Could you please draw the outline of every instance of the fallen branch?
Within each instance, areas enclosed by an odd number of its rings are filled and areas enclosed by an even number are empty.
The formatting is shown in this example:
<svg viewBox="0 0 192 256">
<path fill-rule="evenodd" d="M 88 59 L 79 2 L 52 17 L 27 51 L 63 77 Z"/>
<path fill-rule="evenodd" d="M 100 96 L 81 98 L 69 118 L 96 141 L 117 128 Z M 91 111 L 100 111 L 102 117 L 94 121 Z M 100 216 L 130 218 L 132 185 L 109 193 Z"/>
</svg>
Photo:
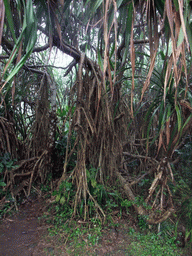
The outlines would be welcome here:
<svg viewBox="0 0 192 256">
<path fill-rule="evenodd" d="M 123 155 L 128 156 L 135 158 L 147 159 L 148 160 L 153 161 L 157 163 L 160 163 L 155 159 L 150 157 L 139 155 L 131 154 L 127 152 L 123 152 Z"/>
<path fill-rule="evenodd" d="M 130 185 L 131 186 L 136 184 L 147 175 L 152 173 L 152 170 L 151 170 L 147 172 L 142 175 L 137 179 L 131 182 Z"/>
<path fill-rule="evenodd" d="M 175 211 L 174 208 L 171 208 L 169 209 L 165 212 L 160 217 L 150 218 L 147 220 L 148 224 L 151 224 L 152 225 L 161 223 L 169 218 L 171 214 Z"/>
<path fill-rule="evenodd" d="M 157 213 L 154 212 L 154 210 L 151 210 L 151 212 L 149 212 L 140 205 L 138 205 L 135 203 L 133 202 L 136 202 L 136 198 L 131 188 L 129 183 L 124 179 L 118 171 L 115 171 L 115 175 L 116 175 L 121 185 L 125 192 L 125 193 L 129 199 L 133 204 L 133 206 L 138 214 L 144 216 L 148 216 L 147 220 L 146 220 L 148 224 L 157 224 L 162 222 L 169 218 L 172 213 L 174 212 L 174 208 L 172 207 L 170 208 L 166 211 L 160 216 L 159 217 L 159 212 Z"/>
<path fill-rule="evenodd" d="M 116 175 L 118 179 L 121 184 L 121 185 L 124 189 L 125 192 L 129 199 L 129 200 L 133 202 L 133 205 L 135 209 L 139 215 L 147 215 L 147 213 L 145 209 L 140 205 L 138 207 L 138 205 L 134 203 L 136 198 L 134 194 L 133 193 L 132 189 L 131 189 L 129 184 L 121 175 L 118 171 L 115 171 L 115 175 Z"/>
<path fill-rule="evenodd" d="M 29 179 L 27 180 L 23 180 L 20 184 L 20 185 L 16 187 L 16 188 L 12 190 L 13 196 L 17 196 L 20 191 L 24 189 L 23 188 L 29 184 Z"/>
<path fill-rule="evenodd" d="M 40 157 L 38 159 L 34 166 L 32 171 L 31 174 L 29 185 L 28 190 L 28 197 L 30 194 L 31 189 L 34 173 L 36 168 L 39 163 L 42 163 L 40 161 L 42 160 L 43 156 L 48 154 L 48 151 L 46 150 L 44 150 Z"/>
<path fill-rule="evenodd" d="M 38 159 L 38 157 L 35 157 L 21 161 L 19 165 L 16 165 L 18 166 L 12 169 L 11 168 L 11 172 L 14 172 L 21 168 L 23 165 L 27 163 Z M 14 176 L 18 175 L 22 175 L 20 174 L 15 174 Z"/>
</svg>

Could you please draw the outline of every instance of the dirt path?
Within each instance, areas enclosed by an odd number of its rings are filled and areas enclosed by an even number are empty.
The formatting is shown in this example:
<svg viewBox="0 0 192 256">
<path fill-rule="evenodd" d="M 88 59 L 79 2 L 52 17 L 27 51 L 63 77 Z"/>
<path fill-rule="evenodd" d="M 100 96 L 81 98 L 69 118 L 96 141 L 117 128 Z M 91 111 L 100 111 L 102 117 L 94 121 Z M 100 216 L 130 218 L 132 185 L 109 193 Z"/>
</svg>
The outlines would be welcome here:
<svg viewBox="0 0 192 256">
<path fill-rule="evenodd" d="M 39 245 L 42 231 L 38 224 L 38 216 L 40 216 L 40 211 L 41 201 L 33 201 L 31 202 L 27 202 L 19 208 L 19 212 L 14 214 L 12 217 L 7 218 L 3 220 L 0 226 L 0 256 L 28 256 L 35 255 L 37 256 L 44 255 Z"/>
</svg>

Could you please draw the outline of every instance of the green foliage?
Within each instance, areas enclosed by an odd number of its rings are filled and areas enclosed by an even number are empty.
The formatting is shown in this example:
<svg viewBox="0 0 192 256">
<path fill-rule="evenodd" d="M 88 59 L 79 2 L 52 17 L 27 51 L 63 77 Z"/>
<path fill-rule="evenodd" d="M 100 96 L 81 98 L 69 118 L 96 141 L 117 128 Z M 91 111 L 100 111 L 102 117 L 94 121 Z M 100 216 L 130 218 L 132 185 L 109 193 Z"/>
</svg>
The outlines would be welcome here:
<svg viewBox="0 0 192 256">
<path fill-rule="evenodd" d="M 97 182 L 97 179 L 98 169 L 92 168 L 89 169 L 91 170 L 87 170 L 87 177 L 88 185 L 90 192 L 101 206 L 105 205 L 106 202 L 108 198 L 108 193 L 104 185 Z"/>
<path fill-rule="evenodd" d="M 20 60 L 16 65 L 11 71 L 6 79 L 6 80 L 3 86 L 3 88 L 6 83 L 10 82 L 13 77 L 17 74 L 31 54 L 34 46 L 36 42 L 37 34 L 37 23 L 34 12 L 34 8 L 33 5 L 32 0 L 28 0 L 25 6 L 25 2 L 23 0 L 24 8 L 23 23 L 23 25 L 21 29 L 21 33 L 17 41 L 15 35 L 14 30 L 14 26 L 12 16 L 13 18 L 13 13 L 11 13 L 10 3 L 7 1 L 5 1 L 5 7 L 6 15 L 8 15 L 8 23 L 13 36 L 14 40 L 16 40 L 15 44 L 9 59 L 6 69 L 8 69 L 16 56 L 20 48 L 20 45 L 23 40 L 23 46 L 25 54 L 22 56 Z M 18 2 L 18 8 L 20 16 L 23 11 L 20 4 Z M 9 88 L 12 84 L 10 83 Z"/>
<path fill-rule="evenodd" d="M 87 170 L 87 177 L 89 189 L 91 193 L 97 201 L 102 208 L 109 214 L 114 210 L 119 208 L 119 212 L 121 216 L 124 209 L 127 214 L 129 213 L 129 209 L 132 205 L 132 202 L 128 200 L 123 198 L 121 194 L 116 187 L 107 187 L 97 182 L 97 177 L 98 169 L 92 168 L 89 170 Z M 93 212 L 90 212 L 91 216 L 92 216 Z M 91 202 L 90 199 L 89 202 Z"/>
<path fill-rule="evenodd" d="M 111 212 L 115 209 L 118 209 L 119 211 L 120 216 L 122 216 L 123 211 L 125 211 L 125 213 L 129 214 L 129 211 L 133 204 L 132 202 L 127 199 L 124 199 L 121 194 L 118 190 L 119 189 L 113 188 L 109 193 L 108 191 L 109 196 L 108 200 L 106 202 L 106 209 L 108 213 L 113 213 Z"/>
<path fill-rule="evenodd" d="M 133 240 L 130 245 L 131 250 L 130 251 L 130 255 L 138 256 L 143 255 L 141 256 L 155 255 L 159 256 L 170 255 L 174 256 L 177 255 L 178 249 L 174 242 L 172 238 L 162 238 L 162 237 L 151 232 L 147 233 L 149 234 L 136 233 L 131 232 Z"/>
<path fill-rule="evenodd" d="M 144 231 L 136 232 L 132 226 L 130 227 L 119 224 L 116 228 L 120 232 L 120 236 L 121 237 L 111 241 L 111 235 L 109 235 L 110 231 L 116 226 L 113 222 L 107 223 L 103 226 L 98 218 L 91 218 L 89 222 L 78 222 L 73 220 L 57 226 L 57 228 L 49 228 L 49 235 L 55 239 L 57 239 L 57 243 L 65 244 L 65 247 L 69 255 L 81 255 L 83 250 L 85 255 L 89 255 L 90 249 L 98 249 L 106 248 L 105 241 L 109 241 L 110 244 L 114 241 L 114 255 L 123 255 L 145 256 L 153 255 L 151 256 L 159 255 L 157 256 L 172 255 L 172 256 L 179 255 L 191 255 L 186 253 L 187 250 L 182 249 L 178 248 L 174 241 L 174 237 L 170 236 L 167 231 L 172 232 L 168 229 L 164 232 L 159 233 L 158 235 L 151 231 L 145 229 Z M 173 228 L 169 226 L 169 228 Z"/>
<path fill-rule="evenodd" d="M 61 170 L 63 169 L 63 166 L 65 158 L 67 147 L 68 145 L 68 149 L 69 151 L 73 148 L 75 141 L 76 137 L 74 136 L 76 135 L 74 131 L 69 135 L 69 125 L 70 121 L 71 123 L 70 116 L 74 114 L 75 109 L 74 107 L 70 108 L 69 107 L 68 105 L 63 106 L 65 107 L 61 107 L 57 109 L 58 125 L 59 129 L 60 127 L 60 131 L 56 132 L 55 145 L 54 159 L 53 159 L 56 172 Z M 69 171 L 73 170 L 76 164 L 77 155 L 75 149 L 73 153 L 72 153 L 67 166 L 67 171 Z M 70 141 L 68 142 L 67 143 L 68 137 L 69 136 L 70 136 Z"/>
<path fill-rule="evenodd" d="M 68 137 L 64 136 L 60 138 L 58 138 L 58 139 L 55 143 L 55 145 L 56 143 L 55 148 L 57 152 L 55 153 L 59 156 L 63 156 L 64 157 L 66 152 L 67 142 L 67 138 Z"/>
<path fill-rule="evenodd" d="M 70 114 L 72 117 L 75 111 L 75 107 L 70 108 L 69 105 L 65 104 L 64 106 L 57 109 L 57 116 L 60 123 L 61 128 L 65 128 L 64 131 L 61 131 L 65 134 L 68 134 L 69 130 L 69 121 L 71 121 L 70 118 Z M 62 126 L 65 121 L 65 127 L 62 127 Z"/>
<path fill-rule="evenodd" d="M 16 37 L 14 29 L 14 25 L 13 18 L 11 11 L 10 4 L 8 0 L 4 0 L 5 11 L 7 18 L 8 23 L 13 39 L 15 43 L 16 41 Z"/>
<path fill-rule="evenodd" d="M 85 248 L 85 251 L 87 246 L 93 246 L 99 243 L 99 239 L 101 236 L 102 224 L 97 220 L 95 223 L 95 219 L 91 219 L 89 223 L 80 224 L 75 221 L 70 221 L 63 224 L 62 224 L 56 228 L 49 228 L 49 233 L 50 237 L 57 236 L 57 240 L 60 240 L 62 244 L 67 244 L 67 250 L 69 254 L 73 251 L 74 251 L 74 247 L 77 254 L 75 255 L 80 255 Z"/>
<path fill-rule="evenodd" d="M 55 228 L 56 227 L 62 224 L 60 223 L 65 223 L 66 221 L 72 217 L 73 211 L 73 205 L 74 195 L 75 197 L 74 189 L 72 183 L 71 183 L 67 181 L 63 181 L 60 186 L 59 188 L 60 189 L 53 192 L 53 196 L 55 196 L 55 202 L 51 208 L 49 209 L 55 211 L 55 215 L 53 219 L 53 223 L 55 224 Z"/>
<path fill-rule="evenodd" d="M 4 203 L 3 207 L 0 207 L 0 219 L 3 219 L 6 215 L 10 214 L 11 216 L 12 212 L 13 211 L 11 211 L 13 207 L 12 208 L 13 204 L 13 200 L 10 194 L 8 197 L 7 195 L 7 199 L 6 203 Z M 1 188 L 0 190 L 1 192 Z"/>
<path fill-rule="evenodd" d="M 67 238 L 65 240 L 70 242 L 70 246 L 80 247 L 82 248 L 85 244 L 80 240 L 83 235 L 87 241 L 89 245 L 95 245 L 98 241 L 101 234 L 101 224 L 100 220 L 94 217 L 90 218 L 90 225 L 79 225 L 78 227 L 76 222 L 72 221 L 72 217 L 74 209 L 73 209 L 75 197 L 75 189 L 74 185 L 70 182 L 66 180 L 62 182 L 60 186 L 58 191 L 54 191 L 53 194 L 55 196 L 55 203 L 50 210 L 55 212 L 54 216 L 55 217 L 49 220 L 54 223 L 54 228 L 49 229 L 50 236 L 54 236 L 60 234 L 62 231 L 62 236 Z M 82 199 L 82 204 L 78 208 L 78 213 L 80 217 L 83 217 L 83 209 L 84 203 Z M 90 209 L 90 213 L 93 213 L 94 206 L 92 201 L 88 200 L 88 205 Z"/>
<path fill-rule="evenodd" d="M 3 162 L 0 162 L 0 178 L 1 176 L 0 183 L 0 187 L 2 187 L 6 186 L 6 183 L 3 181 L 2 174 L 4 171 L 4 166 Z"/>
<path fill-rule="evenodd" d="M 10 154 L 8 153 L 6 153 L 2 156 L 0 156 L 0 162 L 1 160 L 0 165 L 0 172 L 3 173 L 7 168 L 7 170 L 11 170 L 14 166 L 14 164 L 16 160 L 14 158 L 12 161 Z"/>
<path fill-rule="evenodd" d="M 51 191 L 51 187 L 52 175 L 51 173 L 48 173 L 45 184 L 41 184 L 40 187 L 42 192 L 45 193 L 49 193 L 45 196 L 49 197 L 50 196 L 49 192 Z"/>
<path fill-rule="evenodd" d="M 190 186 L 188 187 L 192 187 L 192 157 L 191 159 L 192 153 L 192 137 L 191 135 L 187 135 L 185 139 L 185 144 L 180 149 L 176 150 L 176 154 L 179 159 L 180 159 L 177 170 L 179 171 L 177 175 L 182 174 L 182 177 L 187 183 Z M 178 177 L 179 180 L 181 177 Z"/>
<path fill-rule="evenodd" d="M 107 188 L 104 185 L 97 182 L 97 176 L 98 170 L 94 168 L 90 168 L 87 172 L 87 177 L 88 187 L 91 194 L 104 211 L 110 215 L 115 210 L 119 209 L 119 213 L 121 217 L 123 210 L 129 215 L 129 210 L 133 203 L 126 199 L 122 198 L 122 196 L 117 189 Z M 69 180 L 64 180 L 61 184 L 58 190 L 53 192 L 53 196 L 55 196 L 55 201 L 50 210 L 55 212 L 53 222 L 57 228 L 58 227 L 63 223 L 63 224 L 72 217 L 74 209 L 74 205 L 76 193 L 75 187 L 73 183 Z M 97 221 L 95 208 L 95 204 L 91 198 L 87 194 L 87 200 L 86 205 L 88 213 L 88 218 L 93 221 L 93 220 Z M 80 218 L 84 218 L 84 209 L 85 205 L 84 198 L 82 198 L 80 203 L 77 207 L 77 214 Z"/>
<path fill-rule="evenodd" d="M 141 230 L 147 230 L 149 225 L 147 224 L 146 219 L 147 221 L 147 216 L 143 216 L 139 215 L 138 218 L 138 224 Z"/>
<path fill-rule="evenodd" d="M 1 156 L 0 154 L 0 200 L 6 193 L 7 192 L 3 191 L 3 187 L 7 186 L 6 185 L 6 183 L 4 181 L 4 177 L 3 179 L 6 170 L 9 171 L 14 167 L 18 167 L 15 164 L 16 159 L 12 160 L 10 155 L 9 153 L 5 153 L 5 154 Z"/>
<path fill-rule="evenodd" d="M 177 214 L 178 222 L 178 226 L 180 225 L 184 225 L 185 229 L 186 229 L 185 236 L 186 239 L 190 238 L 191 243 L 192 241 L 192 192 L 190 187 L 189 189 L 189 187 L 183 179 L 181 179 L 176 186 L 175 196 L 176 194 L 177 196 L 177 197 L 175 201 L 179 204 L 179 208 Z M 177 229 L 175 231 L 177 234 Z M 179 197 L 178 195 L 179 192 Z"/>
<path fill-rule="evenodd" d="M 166 79 L 167 71 L 169 68 L 168 60 L 165 59 L 165 54 L 161 50 L 157 56 L 158 62 L 153 71 L 150 83 L 149 93 L 145 102 L 149 104 L 146 108 L 146 105 L 142 108 L 145 114 L 144 119 L 144 123 L 142 131 L 142 137 L 147 138 L 146 149 L 148 154 L 150 147 L 154 155 L 159 151 L 162 146 L 163 141 L 168 141 L 165 149 L 165 154 L 171 155 L 176 147 L 179 143 L 181 139 L 184 134 L 183 133 L 187 125 L 192 117 L 192 113 L 185 118 L 182 107 L 180 103 L 180 99 L 186 97 L 184 96 L 185 90 L 185 83 L 181 80 L 177 90 L 175 89 L 174 82 L 174 77 L 172 71 L 171 72 L 166 87 L 164 83 Z M 191 95 L 189 91 L 187 94 L 187 101 L 191 102 Z M 156 143 L 159 139 L 159 143 L 155 151 L 153 148 L 155 141 Z M 144 62 L 143 67 L 143 74 L 147 68 L 146 64 Z M 154 138 L 151 141 L 150 138 Z"/>
<path fill-rule="evenodd" d="M 172 166 L 174 167 L 175 177 L 176 182 L 175 186 L 172 186 L 173 197 L 176 205 L 178 209 L 177 213 L 177 217 L 178 221 L 177 226 L 183 225 L 184 226 L 186 230 L 185 237 L 186 239 L 190 237 L 190 241 L 192 241 L 192 164 L 191 166 L 192 160 L 191 161 L 192 151 L 192 146 L 191 137 L 192 136 L 188 135 L 185 140 L 186 142 L 183 146 L 183 147 L 177 150 L 176 151 L 177 158 L 179 155 L 180 160 L 176 167 Z M 176 227 L 175 233 L 177 234 L 178 231 Z"/>
<path fill-rule="evenodd" d="M 4 197 L 6 197 L 6 203 L 0 209 L 0 218 L 9 210 L 13 202 L 13 199 L 9 191 L 4 190 L 4 186 L 5 188 L 7 184 L 4 181 L 4 176 L 6 171 L 10 171 L 12 168 L 16 168 L 18 166 L 16 165 L 15 164 L 16 159 L 11 159 L 11 157 L 9 153 L 5 153 L 2 155 L 0 155 L 0 200 Z"/>
</svg>

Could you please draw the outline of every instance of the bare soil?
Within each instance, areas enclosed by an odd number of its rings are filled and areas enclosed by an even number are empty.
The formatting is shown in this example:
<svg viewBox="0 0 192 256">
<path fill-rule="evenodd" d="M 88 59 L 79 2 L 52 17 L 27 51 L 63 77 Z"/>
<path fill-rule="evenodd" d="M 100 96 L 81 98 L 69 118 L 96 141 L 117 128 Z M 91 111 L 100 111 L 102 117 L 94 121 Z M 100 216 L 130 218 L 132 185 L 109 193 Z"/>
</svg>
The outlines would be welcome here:
<svg viewBox="0 0 192 256">
<path fill-rule="evenodd" d="M 37 256 L 44 255 L 41 249 L 41 237 L 43 229 L 38 223 L 38 218 L 41 214 L 41 200 L 37 200 L 33 201 L 29 201 L 19 207 L 19 211 L 10 217 L 3 219 L 0 228 L 0 256 L 28 256 L 35 255 Z"/>
</svg>

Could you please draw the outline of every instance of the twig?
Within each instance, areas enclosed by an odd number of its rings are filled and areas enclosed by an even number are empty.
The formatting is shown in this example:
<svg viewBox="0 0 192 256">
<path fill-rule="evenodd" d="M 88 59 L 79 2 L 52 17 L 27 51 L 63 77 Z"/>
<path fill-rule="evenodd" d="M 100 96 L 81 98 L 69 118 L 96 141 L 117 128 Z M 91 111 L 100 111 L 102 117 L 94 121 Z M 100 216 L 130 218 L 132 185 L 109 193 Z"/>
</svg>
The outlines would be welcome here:
<svg viewBox="0 0 192 256">
<path fill-rule="evenodd" d="M 87 188 L 87 193 L 88 193 L 91 199 L 92 201 L 93 199 L 93 203 L 94 202 L 96 207 L 100 210 L 104 218 L 104 223 L 106 218 L 105 214 L 102 209 L 94 198 L 91 194 Z"/>
<path fill-rule="evenodd" d="M 19 169 L 25 164 L 31 161 L 38 159 L 38 157 L 34 157 L 32 158 L 21 161 L 22 162 L 18 165 L 20 166 L 14 167 L 16 168 L 11 169 L 11 172 L 17 171 Z M 15 173 L 15 175 L 16 175 L 16 174 Z"/>
<path fill-rule="evenodd" d="M 32 182 L 34 174 L 36 167 L 41 160 L 44 155 L 48 153 L 48 151 L 46 150 L 44 150 L 40 157 L 38 159 L 34 166 L 32 171 L 30 180 L 29 185 L 28 192 L 28 196 L 30 195 L 31 185 L 32 187 Z"/>
<path fill-rule="evenodd" d="M 26 172 L 28 173 L 18 173 L 14 174 L 13 178 L 15 178 L 17 176 L 27 176 L 31 174 L 31 172 Z"/>
<path fill-rule="evenodd" d="M 158 184 L 160 179 L 161 179 L 163 173 L 164 172 L 160 171 L 154 180 L 150 188 L 149 189 L 149 195 L 145 201 L 147 203 L 154 192 Z"/>
<path fill-rule="evenodd" d="M 160 163 L 155 159 L 150 157 L 139 155 L 131 154 L 127 152 L 123 152 L 123 155 L 128 156 L 135 158 L 139 158 L 146 159 L 152 161 L 154 161 L 156 163 Z"/>
<path fill-rule="evenodd" d="M 14 196 L 13 192 L 11 192 L 12 197 L 14 202 L 14 205 L 16 209 L 17 212 L 18 210 L 18 209 L 15 197 Z"/>
<path fill-rule="evenodd" d="M 19 184 L 18 188 L 17 186 L 14 190 L 12 190 L 13 195 L 15 196 L 22 190 L 23 190 L 24 187 L 28 185 L 28 181 L 30 180 L 24 180 Z"/>
<path fill-rule="evenodd" d="M 155 204 L 160 193 L 161 189 L 160 188 L 156 195 L 155 199 L 152 206 L 152 210 L 154 208 Z"/>
<path fill-rule="evenodd" d="M 151 170 L 147 172 L 142 175 L 136 180 L 130 183 L 131 186 L 136 184 L 147 175 L 151 173 L 153 171 Z"/>
<path fill-rule="evenodd" d="M 150 224 L 158 224 L 164 221 L 168 218 L 169 218 L 169 217 L 174 211 L 174 209 L 172 208 L 170 208 L 159 217 L 157 218 L 151 218 L 148 220 L 146 221 Z"/>
<path fill-rule="evenodd" d="M 172 180 L 172 181 L 175 186 L 175 182 L 172 170 L 169 162 L 168 161 L 167 165 L 170 172 L 170 173 Z"/>
</svg>

